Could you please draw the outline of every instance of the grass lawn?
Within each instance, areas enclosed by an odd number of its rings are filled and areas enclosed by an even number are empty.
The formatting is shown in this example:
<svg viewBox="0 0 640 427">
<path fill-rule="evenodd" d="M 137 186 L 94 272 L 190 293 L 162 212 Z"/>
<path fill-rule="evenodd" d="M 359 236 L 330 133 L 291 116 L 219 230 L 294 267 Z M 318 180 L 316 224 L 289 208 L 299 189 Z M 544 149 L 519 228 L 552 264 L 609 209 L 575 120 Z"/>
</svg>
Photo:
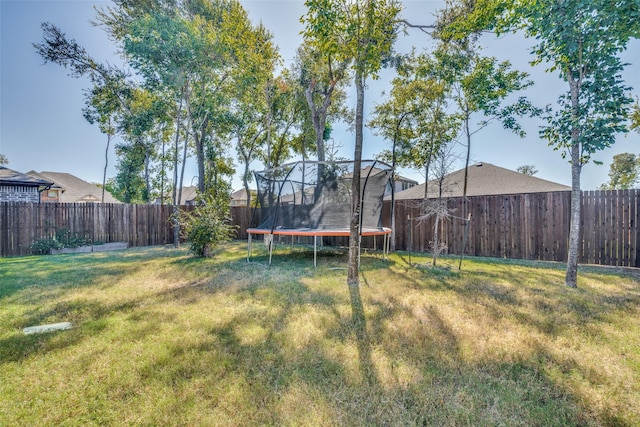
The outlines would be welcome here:
<svg viewBox="0 0 640 427">
<path fill-rule="evenodd" d="M 250 265 L 246 263 L 245 243 L 232 243 L 212 259 L 194 259 L 185 249 L 147 248 L 118 252 L 0 259 L 0 426 L 174 425 L 178 426 L 247 425 L 395 425 L 474 426 L 640 425 L 640 284 L 637 276 L 597 268 L 582 269 L 577 291 L 563 287 L 564 271 L 559 265 L 480 259 L 466 260 L 460 273 L 455 259 L 442 259 L 438 269 L 427 268 L 428 257 L 411 256 L 426 267 L 409 267 L 406 254 L 397 253 L 387 262 L 376 256 L 363 256 L 360 289 L 349 289 L 346 284 L 346 254 L 324 251 L 313 269 L 312 252 L 280 250 L 268 268 L 263 247 Z M 26 326 L 72 321 L 72 330 L 24 336 Z"/>
</svg>

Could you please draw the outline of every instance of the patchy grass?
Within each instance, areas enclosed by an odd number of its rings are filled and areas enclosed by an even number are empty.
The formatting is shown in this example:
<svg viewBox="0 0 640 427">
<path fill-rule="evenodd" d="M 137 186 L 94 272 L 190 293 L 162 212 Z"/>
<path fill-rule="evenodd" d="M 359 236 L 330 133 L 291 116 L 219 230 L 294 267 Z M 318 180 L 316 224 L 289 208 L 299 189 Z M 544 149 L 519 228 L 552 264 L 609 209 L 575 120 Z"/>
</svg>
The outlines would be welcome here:
<svg viewBox="0 0 640 427">
<path fill-rule="evenodd" d="M 346 287 L 345 253 L 324 251 L 315 270 L 309 251 L 280 249 L 269 268 L 263 248 L 257 247 L 254 262 L 246 264 L 245 244 L 234 242 L 212 259 L 194 259 L 184 250 L 161 248 L 135 249 L 121 252 L 0 259 L 0 425 L 523 425 L 640 425 L 640 287 L 634 275 L 591 268 L 581 273 L 577 291 L 563 287 L 564 272 L 560 265 L 481 259 L 465 260 L 462 271 L 457 271 L 457 259 L 440 259 L 438 269 L 427 267 L 430 258 L 411 255 L 414 262 L 424 266 L 408 266 L 406 254 L 397 253 L 387 262 L 376 255 L 363 257 L 360 289 Z M 73 322 L 73 330 L 23 336 L 23 327 L 65 321 Z"/>
</svg>

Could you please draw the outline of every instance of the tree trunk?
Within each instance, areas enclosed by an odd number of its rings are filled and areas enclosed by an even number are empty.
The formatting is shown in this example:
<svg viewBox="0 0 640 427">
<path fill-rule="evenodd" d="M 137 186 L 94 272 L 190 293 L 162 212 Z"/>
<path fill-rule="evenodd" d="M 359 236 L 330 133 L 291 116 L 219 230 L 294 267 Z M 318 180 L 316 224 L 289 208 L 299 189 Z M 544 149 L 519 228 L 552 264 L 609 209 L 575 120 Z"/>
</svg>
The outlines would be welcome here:
<svg viewBox="0 0 640 427">
<path fill-rule="evenodd" d="M 179 247 L 180 243 L 180 224 L 178 214 L 178 175 L 179 153 L 179 142 L 181 119 L 181 112 L 184 93 L 184 87 L 181 93 L 181 95 L 179 104 L 176 113 L 176 125 L 174 161 L 174 169 L 172 203 L 173 207 L 172 211 L 173 217 L 174 247 Z"/>
<path fill-rule="evenodd" d="M 151 187 L 150 164 L 150 154 L 147 146 L 145 144 L 145 161 L 144 165 L 145 185 L 145 191 L 146 193 L 144 198 L 146 203 L 149 204 L 151 203 Z"/>
<path fill-rule="evenodd" d="M 311 112 L 312 120 L 316 138 L 317 158 L 320 162 L 325 161 L 324 132 L 325 130 L 327 112 L 330 105 L 331 97 L 334 89 L 334 85 L 331 85 L 320 107 L 316 106 L 313 97 L 313 90 L 315 86 L 315 82 L 312 82 L 305 91 L 305 97 Z"/>
<path fill-rule="evenodd" d="M 205 166 L 204 143 L 204 133 L 199 133 L 194 131 L 194 138 L 196 149 L 197 164 L 198 174 L 198 190 L 201 194 L 205 194 Z"/>
<path fill-rule="evenodd" d="M 105 164 L 103 174 L 102 190 L 101 203 L 104 203 L 105 199 L 105 193 L 106 179 L 108 164 L 108 154 L 111 138 L 111 133 L 107 132 L 107 143 L 105 153 Z M 110 125 L 110 118 L 109 121 L 109 129 L 111 128 Z"/>
<path fill-rule="evenodd" d="M 581 201 L 580 178 L 581 167 L 579 163 L 577 166 L 572 163 L 571 167 L 572 173 L 571 208 L 569 242 L 567 261 L 567 267 L 565 281 L 565 285 L 572 288 L 577 288 L 578 251 L 580 242 L 580 219 Z M 572 162 L 574 161 L 574 152 L 579 152 L 579 147 L 572 145 Z M 579 162 L 579 154 L 577 156 Z"/>
<path fill-rule="evenodd" d="M 163 205 L 165 204 L 165 196 L 164 192 L 165 188 L 166 168 L 166 143 L 164 138 L 162 138 L 162 145 L 161 170 L 160 174 L 161 178 L 160 187 L 160 204 Z"/>
<path fill-rule="evenodd" d="M 324 135 L 326 124 L 327 112 L 331 102 L 331 97 L 335 87 L 335 85 L 331 85 L 323 100 L 322 105 L 318 107 L 313 98 L 313 92 L 315 85 L 313 81 L 305 91 L 305 97 L 310 110 L 315 134 L 318 165 L 317 172 L 317 179 L 318 183 L 322 184 L 324 172 L 325 150 Z M 318 196 L 323 185 L 317 185 L 316 196 Z"/>
<path fill-rule="evenodd" d="M 570 228 L 565 285 L 572 288 L 577 288 L 578 251 L 580 243 L 580 221 L 581 199 L 580 178 L 582 165 L 581 160 L 580 129 L 577 119 L 579 115 L 579 101 L 580 81 L 575 79 L 569 71 L 567 74 L 570 87 L 572 108 L 572 116 L 574 123 L 571 134 L 571 169 L 572 179 L 571 202 Z"/>
<path fill-rule="evenodd" d="M 438 213 L 436 213 L 434 228 L 434 232 L 432 246 L 432 265 L 436 267 L 436 261 L 438 256 L 439 248 L 439 230 L 440 216 L 439 211 L 440 207 L 438 205 Z M 441 203 L 440 199 L 437 203 Z"/>
<path fill-rule="evenodd" d="M 182 202 L 182 192 L 184 179 L 184 175 L 186 167 L 187 154 L 188 142 L 188 135 L 189 134 L 185 135 L 185 140 L 183 150 L 182 164 L 181 166 L 180 179 L 178 191 L 178 204 L 179 206 Z"/>
<path fill-rule="evenodd" d="M 245 157 L 244 161 L 245 167 L 244 166 L 243 181 L 243 186 L 247 194 L 246 197 L 246 202 L 248 207 L 252 206 L 251 205 L 251 196 L 249 186 L 248 184 L 249 180 L 249 159 Z"/>
<path fill-rule="evenodd" d="M 428 198 L 428 189 L 429 177 L 431 158 L 431 153 L 425 165 L 425 180 L 424 195 L 424 199 L 427 200 Z"/>
<path fill-rule="evenodd" d="M 396 156 L 397 136 L 397 130 L 399 127 L 399 123 L 396 129 L 396 136 L 394 136 L 392 151 L 392 164 L 391 187 L 391 237 L 390 248 L 392 252 L 395 252 L 396 247 L 395 236 L 396 236 L 395 229 L 396 218 L 395 217 L 395 182 L 397 155 Z"/>
<path fill-rule="evenodd" d="M 467 148 L 465 164 L 464 180 L 463 193 L 462 198 L 466 197 L 467 193 L 468 185 L 468 170 L 470 158 L 471 135 L 469 125 L 470 117 L 468 112 L 465 119 L 465 131 L 467 138 Z"/>
<path fill-rule="evenodd" d="M 360 180 L 361 176 L 362 155 L 363 141 L 363 117 L 364 95 L 364 77 L 361 71 L 356 71 L 355 80 L 357 97 L 356 106 L 354 159 L 352 189 L 352 204 L 350 226 L 348 269 L 348 279 L 347 281 L 349 286 L 359 286 L 360 225 L 361 205 L 361 184 Z"/>
</svg>

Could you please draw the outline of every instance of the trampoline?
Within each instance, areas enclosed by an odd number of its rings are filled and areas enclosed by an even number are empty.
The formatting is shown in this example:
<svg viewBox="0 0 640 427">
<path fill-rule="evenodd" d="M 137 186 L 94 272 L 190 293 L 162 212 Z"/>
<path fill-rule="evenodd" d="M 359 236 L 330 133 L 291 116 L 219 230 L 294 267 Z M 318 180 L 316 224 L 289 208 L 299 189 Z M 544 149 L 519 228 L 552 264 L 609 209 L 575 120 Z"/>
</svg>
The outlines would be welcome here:
<svg viewBox="0 0 640 427">
<path fill-rule="evenodd" d="M 258 201 L 255 212 L 259 210 L 261 214 L 261 222 L 257 227 L 247 229 L 248 239 L 247 261 L 252 257 L 252 235 L 263 235 L 269 251 L 269 264 L 271 264 L 274 246 L 273 236 L 313 237 L 314 255 L 314 266 L 317 266 L 318 237 L 337 237 L 350 235 L 349 224 L 351 212 L 351 190 L 354 162 L 350 161 L 333 162 L 299 161 L 263 171 L 255 172 L 258 194 Z M 389 181 L 392 170 L 386 163 L 374 160 L 368 160 L 361 163 L 361 215 L 359 227 L 359 236 L 383 236 L 383 256 L 387 256 L 391 229 L 381 226 L 382 208 L 385 191 L 390 188 Z"/>
</svg>

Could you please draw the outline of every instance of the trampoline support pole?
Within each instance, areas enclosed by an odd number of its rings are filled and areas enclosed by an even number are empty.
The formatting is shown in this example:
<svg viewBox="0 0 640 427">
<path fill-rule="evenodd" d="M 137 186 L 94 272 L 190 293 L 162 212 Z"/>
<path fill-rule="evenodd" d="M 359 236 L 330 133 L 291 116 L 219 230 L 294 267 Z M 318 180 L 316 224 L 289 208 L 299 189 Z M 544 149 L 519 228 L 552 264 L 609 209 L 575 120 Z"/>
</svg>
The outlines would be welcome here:
<svg viewBox="0 0 640 427">
<path fill-rule="evenodd" d="M 270 238 L 269 239 L 269 265 L 271 265 L 272 259 L 273 245 L 274 243 L 273 234 L 269 234 Z"/>
<path fill-rule="evenodd" d="M 388 252 L 389 238 L 387 234 L 386 233 L 383 237 L 383 259 L 387 260 L 388 258 Z"/>
<path fill-rule="evenodd" d="M 249 264 L 251 255 L 252 249 L 252 237 L 251 233 L 248 233 L 248 238 L 247 257 L 247 261 Z"/>
<path fill-rule="evenodd" d="M 314 235 L 314 268 L 317 268 L 317 236 Z"/>
</svg>

